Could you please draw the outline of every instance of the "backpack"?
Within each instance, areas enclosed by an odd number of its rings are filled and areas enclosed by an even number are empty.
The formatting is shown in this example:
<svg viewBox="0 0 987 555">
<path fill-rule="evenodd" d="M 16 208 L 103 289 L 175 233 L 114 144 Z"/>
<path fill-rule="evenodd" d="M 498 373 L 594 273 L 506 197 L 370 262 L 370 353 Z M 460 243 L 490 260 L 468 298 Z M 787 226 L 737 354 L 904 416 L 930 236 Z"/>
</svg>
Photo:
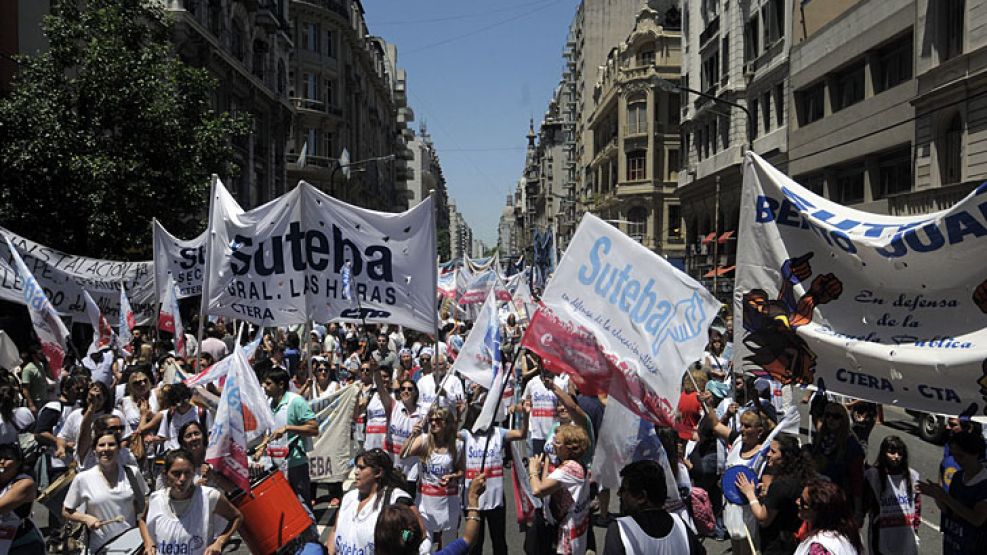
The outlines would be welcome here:
<svg viewBox="0 0 987 555">
<path fill-rule="evenodd" d="M 687 505 L 688 511 L 692 517 L 697 533 L 701 537 L 711 537 L 715 528 L 716 522 L 711 501 L 706 490 L 693 486 L 691 490 L 690 501 Z"/>
</svg>

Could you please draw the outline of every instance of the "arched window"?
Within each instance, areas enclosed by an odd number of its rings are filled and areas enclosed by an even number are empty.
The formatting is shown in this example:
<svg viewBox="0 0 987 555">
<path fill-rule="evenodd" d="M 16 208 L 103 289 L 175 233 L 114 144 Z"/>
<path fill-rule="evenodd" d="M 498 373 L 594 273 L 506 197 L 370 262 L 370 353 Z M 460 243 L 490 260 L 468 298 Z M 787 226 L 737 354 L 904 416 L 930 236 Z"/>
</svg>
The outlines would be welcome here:
<svg viewBox="0 0 987 555">
<path fill-rule="evenodd" d="M 963 123 L 960 115 L 956 113 L 950 121 L 943 135 L 941 147 L 939 153 L 942 185 L 952 184 L 961 182 L 961 170 Z"/>
<path fill-rule="evenodd" d="M 627 227 L 629 236 L 633 239 L 639 242 L 643 242 L 646 233 L 648 213 L 647 209 L 641 206 L 633 206 L 628 212 L 627 216 L 628 222 Z"/>
</svg>

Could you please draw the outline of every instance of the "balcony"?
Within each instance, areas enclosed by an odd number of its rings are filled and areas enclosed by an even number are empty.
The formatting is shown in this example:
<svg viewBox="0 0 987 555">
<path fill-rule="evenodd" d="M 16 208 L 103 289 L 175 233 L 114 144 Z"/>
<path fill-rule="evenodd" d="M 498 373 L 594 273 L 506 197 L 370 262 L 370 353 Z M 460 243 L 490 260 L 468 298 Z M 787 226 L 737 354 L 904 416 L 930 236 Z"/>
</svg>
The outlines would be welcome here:
<svg viewBox="0 0 987 555">
<path fill-rule="evenodd" d="M 300 112 L 315 113 L 322 113 L 325 108 L 324 103 L 321 101 L 297 97 L 293 97 L 289 99 L 296 111 Z"/>
<path fill-rule="evenodd" d="M 714 19 L 710 21 L 700 35 L 699 39 L 700 49 L 701 49 L 711 40 L 715 38 L 719 30 L 719 16 L 717 15 Z"/>
</svg>

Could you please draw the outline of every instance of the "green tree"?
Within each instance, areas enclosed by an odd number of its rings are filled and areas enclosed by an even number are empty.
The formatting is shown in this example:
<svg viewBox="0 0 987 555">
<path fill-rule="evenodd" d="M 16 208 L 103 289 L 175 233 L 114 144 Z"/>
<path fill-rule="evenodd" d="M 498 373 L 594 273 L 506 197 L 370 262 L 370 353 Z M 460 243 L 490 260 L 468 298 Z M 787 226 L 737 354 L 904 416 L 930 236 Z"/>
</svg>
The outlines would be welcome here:
<svg viewBox="0 0 987 555">
<path fill-rule="evenodd" d="M 46 17 L 43 26 L 51 47 L 37 56 L 21 57 L 12 92 L 0 101 L 0 224 L 29 238 L 70 253 L 109 258 L 147 258 L 151 250 L 150 221 L 153 216 L 179 235 L 192 236 L 202 231 L 210 174 L 233 174 L 231 139 L 249 133 L 249 119 L 212 111 L 211 95 L 218 83 L 204 70 L 188 66 L 177 58 L 170 40 L 170 23 L 159 3 L 146 0 L 89 0 L 81 10 L 74 1 L 53 2 L 55 15 Z"/>
</svg>

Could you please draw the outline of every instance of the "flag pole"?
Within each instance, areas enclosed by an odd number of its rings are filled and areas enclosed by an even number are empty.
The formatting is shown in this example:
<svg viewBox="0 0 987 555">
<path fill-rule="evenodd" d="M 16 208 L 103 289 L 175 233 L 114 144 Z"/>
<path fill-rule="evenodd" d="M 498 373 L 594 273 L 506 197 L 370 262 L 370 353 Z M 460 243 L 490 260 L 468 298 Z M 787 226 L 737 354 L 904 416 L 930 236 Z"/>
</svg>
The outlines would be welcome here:
<svg viewBox="0 0 987 555">
<path fill-rule="evenodd" d="M 201 288 L 199 317 L 197 335 L 197 344 L 193 367 L 196 372 L 201 371 L 198 367 L 201 358 L 203 335 L 208 310 L 210 270 L 213 246 L 213 204 L 215 200 L 217 186 L 219 179 L 217 174 L 212 174 L 208 207 L 209 215 L 207 220 L 205 261 L 203 271 L 203 279 Z M 180 319 L 180 313 L 175 316 Z"/>
<path fill-rule="evenodd" d="M 491 437 L 491 432 L 494 428 L 494 422 L 491 422 L 491 425 L 485 430 L 486 438 L 481 463 L 480 472 L 482 473 L 485 468 L 485 463 Z M 507 373 L 502 371 L 500 387 L 497 396 L 497 402 L 500 403 L 508 379 Z M 511 365 L 512 372 L 516 363 L 520 349 L 515 351 L 515 353 Z M 496 417 L 496 410 L 494 414 Z"/>
</svg>

